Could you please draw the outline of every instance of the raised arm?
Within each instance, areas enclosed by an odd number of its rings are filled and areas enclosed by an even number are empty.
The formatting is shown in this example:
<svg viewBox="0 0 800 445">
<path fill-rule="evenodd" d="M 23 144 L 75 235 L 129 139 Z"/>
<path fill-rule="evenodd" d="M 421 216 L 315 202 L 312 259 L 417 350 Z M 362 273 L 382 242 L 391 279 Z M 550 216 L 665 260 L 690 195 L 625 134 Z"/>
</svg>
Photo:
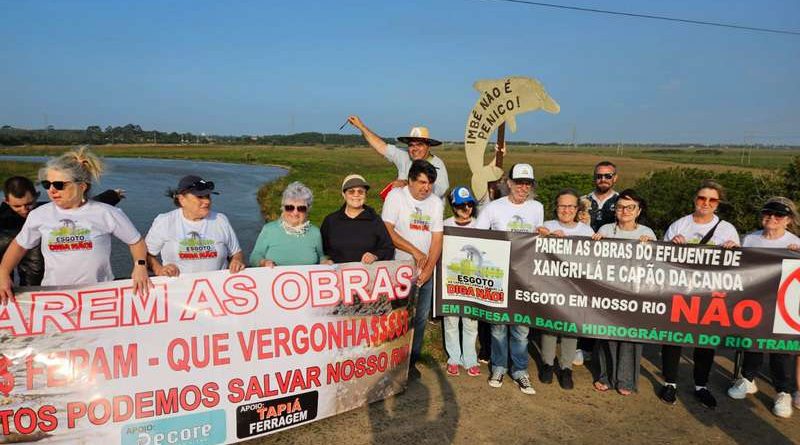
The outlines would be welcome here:
<svg viewBox="0 0 800 445">
<path fill-rule="evenodd" d="M 361 121 L 359 117 L 355 115 L 348 116 L 348 122 L 360 131 L 367 142 L 374 150 L 383 156 L 385 156 L 387 151 L 387 143 L 374 133 Z"/>
</svg>

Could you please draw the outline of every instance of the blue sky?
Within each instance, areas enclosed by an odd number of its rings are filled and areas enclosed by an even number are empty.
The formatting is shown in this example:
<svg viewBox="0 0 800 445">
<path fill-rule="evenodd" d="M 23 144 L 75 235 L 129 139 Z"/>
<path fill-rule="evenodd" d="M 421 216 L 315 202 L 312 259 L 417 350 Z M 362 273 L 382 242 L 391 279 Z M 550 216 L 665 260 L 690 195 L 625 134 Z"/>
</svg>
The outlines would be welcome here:
<svg viewBox="0 0 800 445">
<path fill-rule="evenodd" d="M 568 11 L 486 0 L 381 1 L 135 1 L 0 1 L 0 124 L 41 129 L 46 121 L 58 128 L 137 124 L 146 129 L 232 134 L 269 134 L 307 131 L 336 132 L 349 113 L 357 114 L 381 136 L 399 136 L 418 123 L 429 126 L 434 138 L 461 140 L 469 111 L 478 97 L 471 84 L 477 80 L 519 75 L 537 78 L 561 106 L 561 114 L 531 113 L 518 118 L 518 133 L 508 136 L 513 140 L 570 142 L 574 127 L 579 142 L 755 142 L 800 144 L 800 36 L 771 34 Z M 770 1 L 612 1 L 552 0 L 562 4 L 800 31 L 800 1 Z"/>
</svg>

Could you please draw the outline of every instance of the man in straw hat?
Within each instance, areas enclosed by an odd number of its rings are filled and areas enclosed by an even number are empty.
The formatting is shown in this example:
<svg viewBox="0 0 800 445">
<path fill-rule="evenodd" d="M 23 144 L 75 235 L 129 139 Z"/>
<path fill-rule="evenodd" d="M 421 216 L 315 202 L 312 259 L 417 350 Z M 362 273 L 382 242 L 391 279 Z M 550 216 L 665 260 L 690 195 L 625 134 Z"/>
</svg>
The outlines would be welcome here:
<svg viewBox="0 0 800 445">
<path fill-rule="evenodd" d="M 428 127 L 412 127 L 409 136 L 401 136 L 396 139 L 408 145 L 408 152 L 404 151 L 391 144 L 387 144 L 382 138 L 374 133 L 362 122 L 358 116 L 352 115 L 348 117 L 348 122 L 359 130 L 372 148 L 396 166 L 398 173 L 398 179 L 393 183 L 394 187 L 401 187 L 407 185 L 408 172 L 412 162 L 416 160 L 426 160 L 437 169 L 437 178 L 433 188 L 433 193 L 440 198 L 445 195 L 449 187 L 449 182 L 446 167 L 440 158 L 430 153 L 430 147 L 441 145 L 440 141 L 430 138 Z"/>
</svg>

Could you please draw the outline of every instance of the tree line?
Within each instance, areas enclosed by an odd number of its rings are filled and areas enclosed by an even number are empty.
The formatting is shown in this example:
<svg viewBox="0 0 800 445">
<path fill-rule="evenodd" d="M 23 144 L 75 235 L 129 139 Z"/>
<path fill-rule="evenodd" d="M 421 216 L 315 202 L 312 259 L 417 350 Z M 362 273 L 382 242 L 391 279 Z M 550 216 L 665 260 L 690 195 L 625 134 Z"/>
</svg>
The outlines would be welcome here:
<svg viewBox="0 0 800 445">
<path fill-rule="evenodd" d="M 85 129 L 56 129 L 51 126 L 44 129 L 21 129 L 6 125 L 0 128 L 0 146 L 43 145 L 69 145 L 90 144 L 95 145 L 118 144 L 207 144 L 252 145 L 364 145 L 362 135 L 326 134 L 315 132 L 307 132 L 288 135 L 263 135 L 259 136 L 243 135 L 237 136 L 197 134 L 193 133 L 163 132 L 155 130 L 143 130 L 140 125 L 128 124 L 123 126 L 101 128 L 100 126 L 89 126 Z"/>
</svg>

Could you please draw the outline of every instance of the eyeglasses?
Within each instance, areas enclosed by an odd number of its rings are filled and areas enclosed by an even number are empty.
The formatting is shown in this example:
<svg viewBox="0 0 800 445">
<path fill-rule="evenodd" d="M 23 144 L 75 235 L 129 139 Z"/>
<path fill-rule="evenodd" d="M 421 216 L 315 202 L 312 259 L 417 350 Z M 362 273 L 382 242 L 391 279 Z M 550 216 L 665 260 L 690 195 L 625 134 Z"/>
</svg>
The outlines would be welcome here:
<svg viewBox="0 0 800 445">
<path fill-rule="evenodd" d="M 698 204 L 708 203 L 714 205 L 712 204 L 717 204 L 721 201 L 720 200 L 719 198 L 704 196 L 697 196 L 696 195 L 695 200 Z"/>
<path fill-rule="evenodd" d="M 594 176 L 595 180 L 599 180 L 604 179 L 608 180 L 612 179 L 615 175 L 615 173 L 596 173 Z"/>
<path fill-rule="evenodd" d="M 638 205 L 634 204 L 630 204 L 632 205 L 620 206 L 622 205 L 617 205 L 615 208 L 616 211 L 623 212 L 633 212 L 638 209 Z"/>
<path fill-rule="evenodd" d="M 52 187 L 59 191 L 64 190 L 67 185 L 74 181 L 54 181 L 42 180 L 40 184 L 45 190 L 49 190 Z"/>
<path fill-rule="evenodd" d="M 788 216 L 787 214 L 779 213 L 774 211 L 769 210 L 765 210 L 761 211 L 761 213 L 762 218 L 767 218 L 772 217 L 776 219 L 780 219 L 784 218 Z"/>
<path fill-rule="evenodd" d="M 347 189 L 344 194 L 356 196 L 365 195 L 367 191 L 362 188 L 359 188 L 355 187 L 353 188 Z"/>
<path fill-rule="evenodd" d="M 561 210 L 564 210 L 577 209 L 578 206 L 576 205 L 557 205 L 557 208 Z"/>
<path fill-rule="evenodd" d="M 283 207 L 285 211 L 290 213 L 296 210 L 301 213 L 306 213 L 308 209 L 308 207 L 303 205 L 298 206 L 290 205 L 292 204 L 288 204 L 283 206 Z"/>
<path fill-rule="evenodd" d="M 454 205 L 455 210 L 456 209 L 463 210 L 468 208 L 471 209 L 474 207 L 474 204 L 470 202 L 465 203 L 456 205 Z"/>
<path fill-rule="evenodd" d="M 184 191 L 194 190 L 199 191 L 210 190 L 214 190 L 215 186 L 214 182 L 212 181 L 199 180 L 184 188 Z"/>
</svg>

